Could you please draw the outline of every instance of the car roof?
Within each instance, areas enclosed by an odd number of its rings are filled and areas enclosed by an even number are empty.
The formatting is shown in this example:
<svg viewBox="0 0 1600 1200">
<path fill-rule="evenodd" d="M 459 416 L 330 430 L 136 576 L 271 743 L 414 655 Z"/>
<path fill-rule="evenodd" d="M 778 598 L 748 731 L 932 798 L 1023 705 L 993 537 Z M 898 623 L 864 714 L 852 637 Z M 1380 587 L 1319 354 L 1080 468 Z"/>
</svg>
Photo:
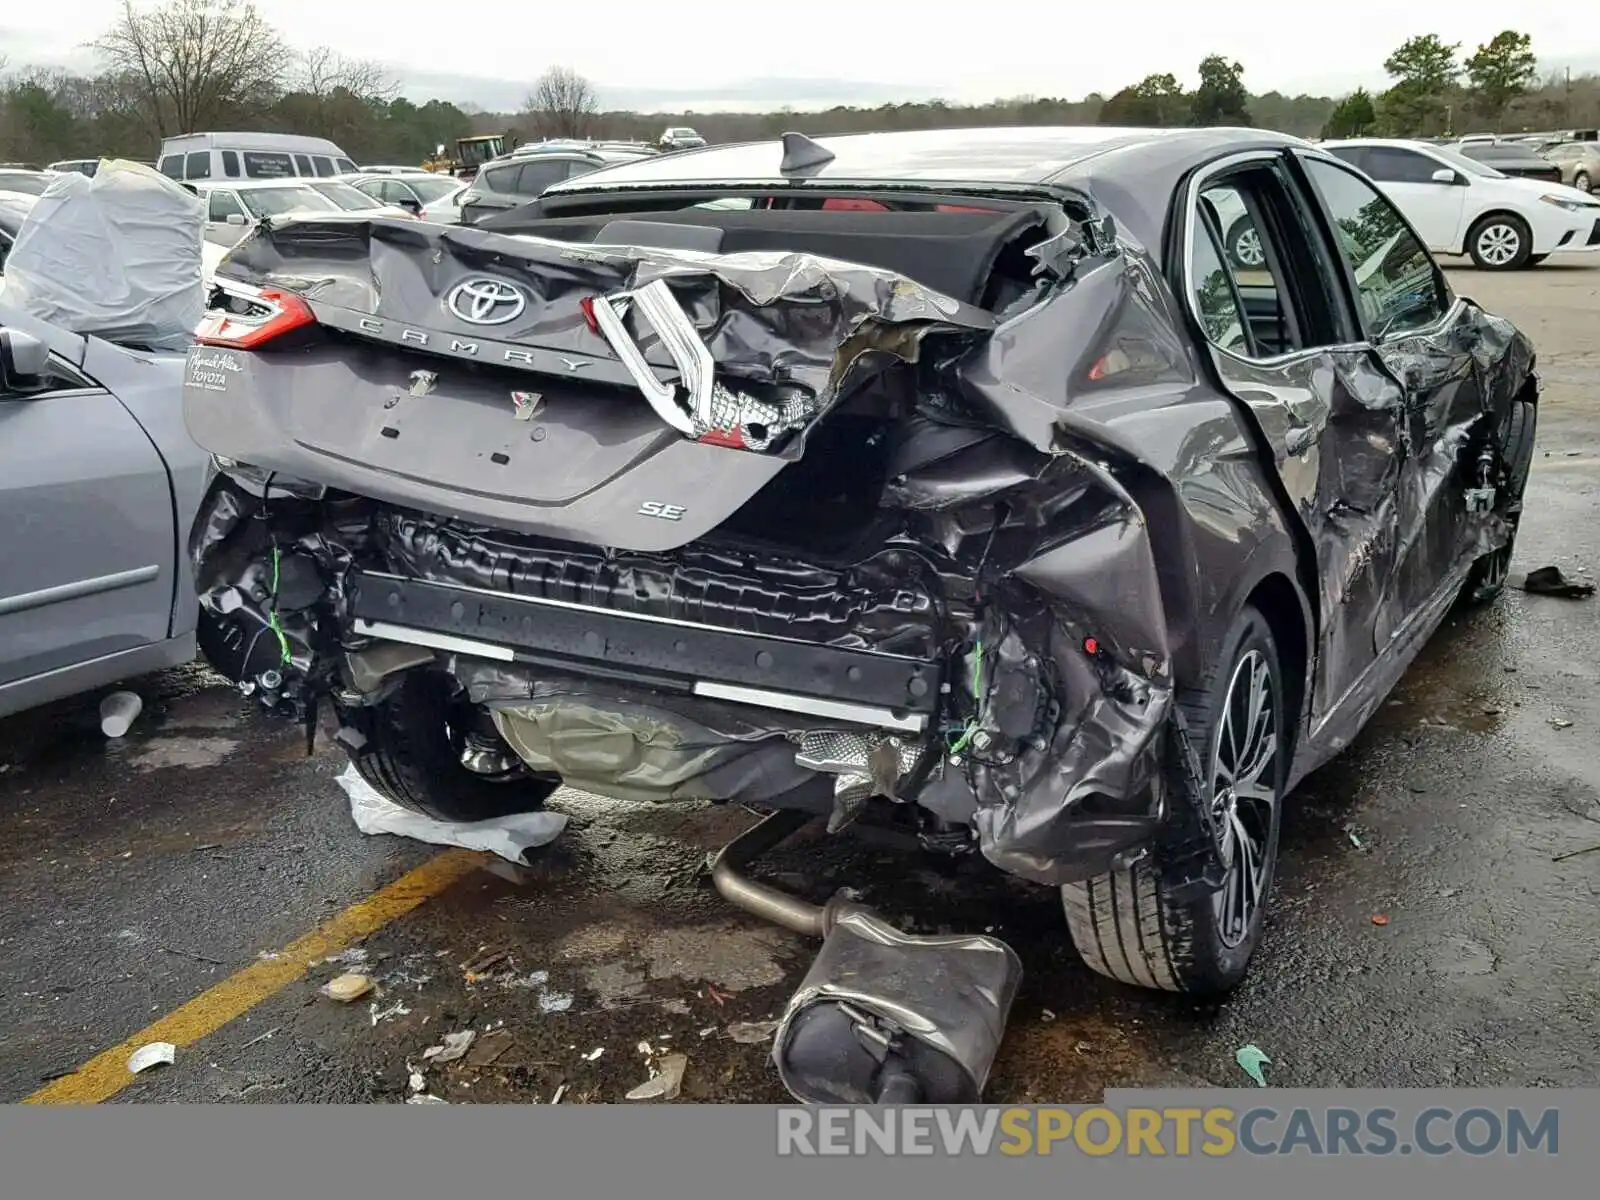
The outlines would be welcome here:
<svg viewBox="0 0 1600 1200">
<path fill-rule="evenodd" d="M 1021 187 L 1043 191 L 1069 187 L 1093 197 L 1133 239 L 1154 251 L 1160 244 L 1171 198 L 1185 176 L 1199 166 L 1236 152 L 1296 148 L 1314 152 L 1319 148 L 1307 140 L 1267 130 L 1235 127 L 1160 129 L 1103 126 L 1042 126 L 955 129 L 816 137 L 814 141 L 835 157 L 792 178 L 780 172 L 783 144 L 777 140 L 697 148 L 613 165 L 552 185 L 540 201 L 602 196 L 608 191 L 664 188 L 804 184 L 847 186 L 906 183 L 979 192 Z"/>
<path fill-rule="evenodd" d="M 812 139 L 834 155 L 832 160 L 806 173 L 805 178 L 840 181 L 1043 184 L 1091 158 L 1128 147 L 1160 145 L 1181 157 L 1183 150 L 1224 140 L 1308 145 L 1300 139 L 1258 130 L 1224 129 L 1142 129 L 1102 126 L 1040 126 L 940 130 L 822 136 Z M 562 192 L 610 187 L 733 182 L 786 182 L 779 169 L 783 152 L 780 140 L 714 146 L 641 159 L 556 186 Z"/>
<path fill-rule="evenodd" d="M 310 177 L 289 176 L 285 177 L 245 179 L 206 179 L 186 181 L 199 188 L 217 188 L 224 187 L 239 190 L 255 190 L 260 189 L 304 186 L 313 181 Z"/>
<path fill-rule="evenodd" d="M 1434 143 L 1416 139 L 1390 138 L 1360 138 L 1356 139 L 1330 139 L 1320 143 L 1324 148 L 1341 147 L 1377 147 L 1409 149 L 1427 151 L 1454 148 L 1451 143 L 1444 142 Z"/>
<path fill-rule="evenodd" d="M 299 135 L 273 133 L 258 131 L 193 131 L 162 139 L 162 156 L 178 153 L 192 152 L 202 148 L 294 153 L 305 153 L 325 156 L 348 157 L 337 145 L 328 139 Z"/>
<path fill-rule="evenodd" d="M 1532 147 L 1523 144 L 1507 143 L 1477 143 L 1461 146 L 1461 152 L 1466 153 L 1469 149 L 1479 155 L 1502 158 L 1536 158 L 1540 157 Z"/>
</svg>

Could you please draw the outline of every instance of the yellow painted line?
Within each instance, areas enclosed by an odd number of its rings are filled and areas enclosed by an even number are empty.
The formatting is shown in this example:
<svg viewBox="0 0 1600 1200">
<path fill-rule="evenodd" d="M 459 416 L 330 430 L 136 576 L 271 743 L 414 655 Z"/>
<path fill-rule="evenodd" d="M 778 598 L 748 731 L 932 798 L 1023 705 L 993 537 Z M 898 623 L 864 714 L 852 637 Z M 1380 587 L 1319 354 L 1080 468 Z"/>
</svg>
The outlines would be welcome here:
<svg viewBox="0 0 1600 1200">
<path fill-rule="evenodd" d="M 24 1104 L 93 1104 L 110 1098 L 137 1078 L 127 1069 L 128 1059 L 141 1045 L 162 1040 L 181 1047 L 205 1038 L 301 976 L 312 962 L 328 957 L 421 905 L 470 873 L 481 860 L 481 856 L 461 849 L 439 854 L 282 949 L 275 958 L 257 960 L 124 1041 L 89 1060 L 73 1074 L 49 1083 L 25 1099 Z"/>
</svg>

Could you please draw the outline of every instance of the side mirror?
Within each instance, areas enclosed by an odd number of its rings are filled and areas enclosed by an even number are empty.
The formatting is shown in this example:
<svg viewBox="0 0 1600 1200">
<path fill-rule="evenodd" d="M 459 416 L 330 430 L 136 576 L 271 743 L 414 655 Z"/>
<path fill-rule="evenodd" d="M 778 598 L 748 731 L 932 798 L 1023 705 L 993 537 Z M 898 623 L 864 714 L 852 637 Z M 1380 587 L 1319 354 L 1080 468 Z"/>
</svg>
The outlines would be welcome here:
<svg viewBox="0 0 1600 1200">
<path fill-rule="evenodd" d="M 416 216 L 420 216 L 422 207 L 418 200 L 411 198 L 404 198 L 398 201 L 399 206 Z"/>
<path fill-rule="evenodd" d="M 47 345 L 31 335 L 19 330 L 0 329 L 0 391 L 29 391 L 37 388 L 47 370 L 49 353 Z"/>
<path fill-rule="evenodd" d="M 237 213 L 228 213 L 225 218 L 225 224 L 232 226 L 237 226 L 241 227 L 246 224 L 246 220 L 243 214 Z"/>
<path fill-rule="evenodd" d="M 1457 172 L 1450 168 L 1443 167 L 1434 171 L 1431 176 L 1432 181 L 1437 183 L 1454 185 L 1458 180 Z"/>
</svg>

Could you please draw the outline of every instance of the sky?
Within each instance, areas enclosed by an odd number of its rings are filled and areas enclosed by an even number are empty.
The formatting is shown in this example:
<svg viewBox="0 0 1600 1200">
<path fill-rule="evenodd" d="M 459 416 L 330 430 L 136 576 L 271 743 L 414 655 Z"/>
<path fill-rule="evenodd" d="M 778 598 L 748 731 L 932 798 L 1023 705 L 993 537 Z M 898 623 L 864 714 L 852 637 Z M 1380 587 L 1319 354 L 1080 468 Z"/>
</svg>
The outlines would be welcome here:
<svg viewBox="0 0 1600 1200">
<path fill-rule="evenodd" d="M 1463 56 L 1508 25 L 1531 35 L 1543 68 L 1600 71 L 1600 31 L 1588 6 L 1565 0 L 1528 0 L 1525 8 L 1472 0 L 1341 0 L 1327 9 L 1293 8 L 1277 0 L 1232 0 L 1228 4 L 1130 0 L 1118 5 L 1074 5 L 1058 0 L 1006 0 L 1002 4 L 928 0 L 919 6 L 857 0 L 806 0 L 798 5 L 750 0 L 690 0 L 676 5 L 627 0 L 556 5 L 517 0 L 473 0 L 454 21 L 452 5 L 421 0 L 263 0 L 262 9 L 290 43 L 301 48 L 320 45 L 385 64 L 415 100 L 435 96 L 495 110 L 518 107 L 529 83 L 551 64 L 569 65 L 596 84 L 603 107 L 769 110 L 786 104 L 798 109 L 938 97 L 965 103 L 1031 94 L 1078 98 L 1095 91 L 1108 94 L 1151 73 L 1170 71 L 1192 88 L 1199 58 L 1214 51 L 1241 62 L 1249 90 L 1335 94 L 1383 84 L 1382 61 L 1406 37 L 1431 31 L 1463 44 Z M 0 53 L 11 65 L 92 66 L 84 44 L 113 21 L 120 0 L 50 0 L 50 4 L 10 5 L 0 20 Z"/>
</svg>

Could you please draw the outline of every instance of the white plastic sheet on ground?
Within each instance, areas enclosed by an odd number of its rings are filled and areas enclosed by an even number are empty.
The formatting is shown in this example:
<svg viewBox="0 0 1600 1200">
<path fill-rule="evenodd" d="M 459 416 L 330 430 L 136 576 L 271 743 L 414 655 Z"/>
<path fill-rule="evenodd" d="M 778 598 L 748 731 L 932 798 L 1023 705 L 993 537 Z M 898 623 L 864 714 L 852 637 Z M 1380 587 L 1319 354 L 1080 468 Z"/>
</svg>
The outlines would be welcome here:
<svg viewBox="0 0 1600 1200">
<path fill-rule="evenodd" d="M 394 834 L 437 845 L 446 845 L 493 853 L 514 863 L 526 865 L 525 851 L 551 843 L 565 828 L 568 817 L 563 813 L 544 811 L 520 814 L 478 822 L 451 822 L 438 820 L 406 809 L 378 793 L 349 765 L 337 780 L 350 799 L 352 818 L 364 834 Z"/>
<path fill-rule="evenodd" d="M 131 346 L 181 350 L 192 343 L 193 331 L 204 314 L 201 249 L 205 210 L 201 201 L 176 183 L 142 164 L 113 159 L 102 163 L 93 179 L 74 172 L 56 176 L 31 208 L 6 262 L 6 303 L 65 330 Z"/>
</svg>

